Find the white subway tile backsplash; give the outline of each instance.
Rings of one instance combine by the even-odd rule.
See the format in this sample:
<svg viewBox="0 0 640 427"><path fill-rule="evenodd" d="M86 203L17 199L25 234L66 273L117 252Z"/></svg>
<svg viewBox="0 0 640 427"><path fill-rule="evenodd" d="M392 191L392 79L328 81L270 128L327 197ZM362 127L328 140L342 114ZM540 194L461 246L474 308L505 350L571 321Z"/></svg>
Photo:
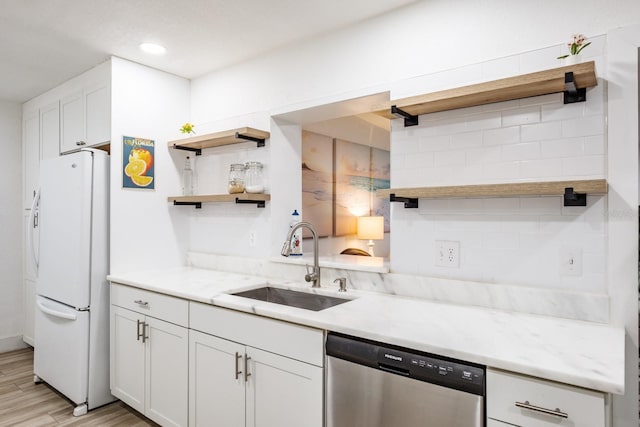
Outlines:
<svg viewBox="0 0 640 427"><path fill-rule="evenodd" d="M541 142L541 158L572 157L584 155L583 138L570 138L568 139L560 139L545 141Z"/></svg>
<svg viewBox="0 0 640 427"><path fill-rule="evenodd" d="M420 169L429 168L434 166L434 152L421 152L411 155L405 156L404 161L404 167L408 169Z"/></svg>
<svg viewBox="0 0 640 427"><path fill-rule="evenodd" d="M581 102L570 104L564 104L561 102L557 103L542 105L542 121L554 121L582 117L585 112L585 103Z"/></svg>
<svg viewBox="0 0 640 427"><path fill-rule="evenodd" d="M481 76L484 81L488 81L500 79L516 75L520 73L520 62L518 56L510 56L487 61L482 63L482 74Z"/></svg>
<svg viewBox="0 0 640 427"><path fill-rule="evenodd" d="M589 156L568 158L562 159L562 165L563 175L568 176L604 176L605 168L605 156L597 155L595 156Z"/></svg>
<svg viewBox="0 0 640 427"><path fill-rule="evenodd" d="M419 138L417 146L417 151L423 152L432 151L440 151L447 150L451 148L451 143L452 137L449 135L443 135L441 136L427 136Z"/></svg>
<svg viewBox="0 0 640 427"><path fill-rule="evenodd" d="M515 127L499 128L500 129L485 130L483 134L483 144L486 146L507 144L520 142L520 127L514 126Z"/></svg>
<svg viewBox="0 0 640 427"><path fill-rule="evenodd" d="M501 151L500 147L485 147L481 148L477 148L466 150L466 165L480 165L488 163L495 163L500 162L501 158Z"/></svg>
<svg viewBox="0 0 640 427"><path fill-rule="evenodd" d="M501 127L501 116L500 112L495 111L493 112L486 112L470 116L467 117L466 130L472 130L495 129Z"/></svg>
<svg viewBox="0 0 640 427"><path fill-rule="evenodd" d="M606 196L589 195L587 207L563 207L562 196L532 197L421 199L419 209L405 209L397 204L392 205L393 235L391 246L394 255L393 270L406 273L574 291L603 292L606 246ZM460 185L588 178L603 178L606 168L606 81L599 79L597 87L588 90L586 102L565 105L559 93L424 115L418 127L406 128L394 122L392 126L392 187ZM563 66L556 58L567 46L560 45L418 79L428 91L416 90L413 94L430 92L508 76ZM559 272L559 249L569 242L583 251L583 276L576 278L562 277ZM461 245L461 265L457 270L434 266L434 249L436 240L459 240ZM423 249L417 253L414 246L397 243L418 238ZM602 59L602 44L591 53L597 61Z"/></svg>
<svg viewBox="0 0 640 427"><path fill-rule="evenodd" d="M561 215L563 204L562 197L558 196L548 196L544 197L522 197L520 201L520 209L523 214L548 215Z"/></svg>
<svg viewBox="0 0 640 427"><path fill-rule="evenodd" d="M482 181L489 183L496 183L512 181L518 179L520 176L520 162L500 162L502 163L484 164L483 167L483 172Z"/></svg>
<svg viewBox="0 0 640 427"><path fill-rule="evenodd" d="M555 158L548 158L550 159L529 160L520 162L520 178L527 180L533 180L547 178L558 177L562 176L563 167L561 159Z"/></svg>
<svg viewBox="0 0 640 427"><path fill-rule="evenodd" d="M516 109L504 111L502 114L502 126L504 127L515 126L525 124L531 124L540 122L541 118L540 106L528 106Z"/></svg>
<svg viewBox="0 0 640 427"><path fill-rule="evenodd" d="M565 53L561 47L564 46L564 50L566 50L566 45L562 44L532 51L524 53L519 55L520 59L520 73L530 73L547 69L556 68L564 65L556 58Z"/></svg>
<svg viewBox="0 0 640 427"><path fill-rule="evenodd" d="M502 153L501 158L502 161L531 160L540 158L540 142L529 142L527 143L522 143L510 145L503 145L501 148Z"/></svg>
<svg viewBox="0 0 640 427"><path fill-rule="evenodd" d="M529 141L544 140L560 138L562 135L562 122L543 122L538 124L526 125L521 126L521 141Z"/></svg>
<svg viewBox="0 0 640 427"><path fill-rule="evenodd" d="M472 148L479 147L483 146L483 135L482 131L475 131L471 132L467 132L452 135L451 143L451 147L454 149Z"/></svg>
<svg viewBox="0 0 640 427"><path fill-rule="evenodd" d="M439 151L434 153L434 164L436 167L449 166L461 166L465 164L466 158L464 150L452 150L448 151Z"/></svg>
<svg viewBox="0 0 640 427"><path fill-rule="evenodd" d="M584 137L584 155L603 155L606 151L606 144L604 135L593 135L595 136Z"/></svg>
<svg viewBox="0 0 640 427"><path fill-rule="evenodd" d="M581 118L562 120L562 137L569 137L588 136L602 134L604 133L604 119L600 116L586 116Z"/></svg>

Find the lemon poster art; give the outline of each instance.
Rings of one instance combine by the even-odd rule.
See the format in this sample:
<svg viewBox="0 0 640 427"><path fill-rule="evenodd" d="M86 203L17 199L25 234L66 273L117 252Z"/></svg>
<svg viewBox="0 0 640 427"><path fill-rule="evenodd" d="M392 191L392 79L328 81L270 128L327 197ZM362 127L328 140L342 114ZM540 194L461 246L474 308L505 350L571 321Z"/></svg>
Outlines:
<svg viewBox="0 0 640 427"><path fill-rule="evenodd" d="M133 188L154 189L154 141L146 139L133 137L123 136L123 188Z"/></svg>

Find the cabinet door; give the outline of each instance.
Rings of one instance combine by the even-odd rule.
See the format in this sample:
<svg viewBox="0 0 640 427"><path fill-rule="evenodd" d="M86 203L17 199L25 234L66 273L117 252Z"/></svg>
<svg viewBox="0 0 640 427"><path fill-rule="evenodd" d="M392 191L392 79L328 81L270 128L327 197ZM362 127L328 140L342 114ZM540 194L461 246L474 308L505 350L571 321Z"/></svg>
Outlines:
<svg viewBox="0 0 640 427"><path fill-rule="evenodd" d="M60 152L65 153L80 148L86 144L85 137L84 109L83 94L81 91L60 100Z"/></svg>
<svg viewBox="0 0 640 427"><path fill-rule="evenodd" d="M93 145L102 144L110 141L111 136L110 117L110 85L106 83L88 89L84 91L85 123L85 134L87 145Z"/></svg>
<svg viewBox="0 0 640 427"><path fill-rule="evenodd" d="M302 425L306 427L323 427L323 369L319 367L249 347L247 347L247 354L250 358L249 371L250 375L247 384L246 398L247 410L246 426L251 427L298 427Z"/></svg>
<svg viewBox="0 0 640 427"><path fill-rule="evenodd" d="M23 307L24 313L23 342L35 347L34 332L35 306L35 281L33 280L26 279L23 281L24 285L23 289L24 303Z"/></svg>
<svg viewBox="0 0 640 427"><path fill-rule="evenodd" d="M188 329L154 318L146 317L146 331L147 337L146 372L147 386L145 392L145 415L163 426L187 426L188 412Z"/></svg>
<svg viewBox="0 0 640 427"><path fill-rule="evenodd" d="M59 156L60 148L60 122L59 103L56 102L40 109L40 131L41 157L43 159L53 158Z"/></svg>
<svg viewBox="0 0 640 427"><path fill-rule="evenodd" d="M25 114L23 118L23 209L30 209L31 207L34 195L38 187L39 179L40 146L39 141L39 111L34 111Z"/></svg>
<svg viewBox="0 0 640 427"><path fill-rule="evenodd" d="M138 336L138 330L142 330L138 322L144 322L144 316L129 310L111 305L110 353L110 379L111 393L139 412L144 413L145 373L145 344Z"/></svg>
<svg viewBox="0 0 640 427"><path fill-rule="evenodd" d="M245 426L245 390L244 361L245 347L239 344L195 331L190 329L189 336L190 347L189 352L189 426L194 427L234 427Z"/></svg>

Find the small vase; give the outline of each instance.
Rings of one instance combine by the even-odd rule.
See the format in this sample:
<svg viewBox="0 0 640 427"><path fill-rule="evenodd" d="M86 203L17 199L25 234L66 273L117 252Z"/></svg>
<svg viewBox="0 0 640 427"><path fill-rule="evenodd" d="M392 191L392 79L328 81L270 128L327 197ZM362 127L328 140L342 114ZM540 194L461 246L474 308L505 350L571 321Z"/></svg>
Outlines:
<svg viewBox="0 0 640 427"><path fill-rule="evenodd" d="M574 55L569 55L569 56L565 58L565 65L573 65L578 64L582 62L582 56L578 54Z"/></svg>

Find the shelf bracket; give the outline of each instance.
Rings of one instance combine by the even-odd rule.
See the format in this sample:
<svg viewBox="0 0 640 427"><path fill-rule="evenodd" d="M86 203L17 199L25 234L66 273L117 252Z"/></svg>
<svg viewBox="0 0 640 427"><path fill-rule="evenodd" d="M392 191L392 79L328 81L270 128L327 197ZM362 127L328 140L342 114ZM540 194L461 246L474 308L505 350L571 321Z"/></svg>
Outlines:
<svg viewBox="0 0 640 427"><path fill-rule="evenodd" d="M251 200L241 199L237 197L236 196L235 203L238 204L256 204L257 209L258 208L265 208L265 201L263 200Z"/></svg>
<svg viewBox="0 0 640 427"><path fill-rule="evenodd" d="M176 149L187 151L194 152L196 156L200 156L202 154L202 150L199 148L197 148L182 146L175 144L174 143L173 148Z"/></svg>
<svg viewBox="0 0 640 427"><path fill-rule="evenodd" d="M414 126L419 124L419 117L415 115L412 115L392 104L391 109L391 114L404 118L404 127Z"/></svg>
<svg viewBox="0 0 640 427"><path fill-rule="evenodd" d="M579 194L574 192L573 187L566 187L564 194L564 206L587 206L587 195L583 193Z"/></svg>
<svg viewBox="0 0 640 427"><path fill-rule="evenodd" d="M573 72L565 72L565 86L566 90L564 92L564 104L567 104L586 101L586 88L577 88L576 86Z"/></svg>
<svg viewBox="0 0 640 427"><path fill-rule="evenodd" d="M390 202L403 202L404 204L404 208L418 208L419 204L418 203L418 198L397 197L393 192L391 195L390 193Z"/></svg>
<svg viewBox="0 0 640 427"><path fill-rule="evenodd" d="M202 202L186 202L176 201L174 200L173 202L174 206L195 206L196 209L201 209L202 207Z"/></svg>
<svg viewBox="0 0 640 427"><path fill-rule="evenodd" d="M253 141L257 143L257 147L264 147L265 145L265 139L263 138L254 137L249 135L239 134L241 133L237 132L235 134L236 139L242 139L250 141Z"/></svg>

